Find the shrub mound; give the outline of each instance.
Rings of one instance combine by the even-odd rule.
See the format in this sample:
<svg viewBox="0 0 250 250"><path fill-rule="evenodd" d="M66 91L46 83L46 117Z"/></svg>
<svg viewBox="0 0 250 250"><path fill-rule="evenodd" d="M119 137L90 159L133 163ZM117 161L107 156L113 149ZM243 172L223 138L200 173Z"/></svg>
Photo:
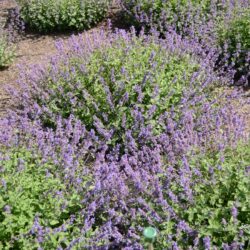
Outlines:
<svg viewBox="0 0 250 250"><path fill-rule="evenodd" d="M3 249L36 247L46 249L80 249L145 249L147 243L142 236L142 229L149 225L157 228L159 234L154 244L156 249L194 247L199 249L213 247L238 247L247 248L249 237L249 144L238 144L237 141L242 137L241 133L235 133L234 127L240 128L242 122L226 108L215 111L212 104L202 102L205 107L198 121L190 103L181 111L179 124L175 124L173 116L168 118L168 129L157 137L146 127L142 127L141 135L137 137L127 134L125 153L121 155L114 146L113 151L107 151L106 141L101 139L92 131L88 132L83 125L72 117L65 120L58 118L56 129L45 129L40 126L41 122L24 116L20 117L14 114L8 119L0 121L1 166L1 187L0 238ZM136 140L139 144L135 145Z"/></svg>
<svg viewBox="0 0 250 250"><path fill-rule="evenodd" d="M19 11L18 7L13 9L9 10L8 17L5 23L0 23L0 70L4 69L10 65L13 61L16 55L16 49L17 45L16 43L20 38L24 29L24 25L19 15Z"/></svg>
<svg viewBox="0 0 250 250"><path fill-rule="evenodd" d="M122 5L125 10L129 15L132 21L134 20L138 25L145 25L149 28L156 28L162 32L173 29L179 33L187 35L187 34L192 35L189 33L195 32L195 35L201 36L201 34L197 34L197 27L201 28L202 25L209 20L211 16L215 12L219 12L223 13L226 7L226 2L221 3L216 0L184 0L156 1L152 0L146 1L137 0L133 1L127 0L123 0ZM202 28L200 31L202 32Z"/></svg>
<svg viewBox="0 0 250 250"><path fill-rule="evenodd" d="M30 98L41 107L45 106L48 111L41 115L45 125L56 126L56 115L66 118L72 115L81 120L88 130L94 129L101 136L107 139L113 145L124 140L125 130L133 130L137 134L141 123L151 127L157 135L164 129L165 125L159 122L164 119L165 113L182 105L181 101L185 95L189 96L202 91L208 95L208 90L217 80L216 75L211 73L209 62L211 55L207 56L207 62L201 60L194 52L200 48L181 40L177 34L169 35L169 43L158 39L154 36L148 37L142 34L139 38L133 33L118 32L117 34L105 36L102 32L97 32L88 39L94 39L91 45L86 40L75 37L69 43L69 49L63 49L63 44L58 43L60 58L53 59L50 69L43 73L34 81L34 74L25 78L35 88L26 90L26 95L30 92ZM86 50L86 42L90 48Z"/></svg>
<svg viewBox="0 0 250 250"><path fill-rule="evenodd" d="M21 10L20 9L21 17L25 20L26 26L36 31L42 32L46 32L68 30L82 30L87 29L91 27L101 21L106 15L110 6L111 2L110 0L101 0L97 1L93 0L30 0L18 0Z"/></svg>

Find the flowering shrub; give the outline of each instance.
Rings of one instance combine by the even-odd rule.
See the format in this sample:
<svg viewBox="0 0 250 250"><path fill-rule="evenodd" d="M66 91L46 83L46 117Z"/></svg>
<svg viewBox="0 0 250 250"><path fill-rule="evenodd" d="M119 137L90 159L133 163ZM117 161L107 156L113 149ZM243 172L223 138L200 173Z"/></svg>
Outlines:
<svg viewBox="0 0 250 250"><path fill-rule="evenodd" d="M18 37L22 32L24 28L22 20L20 19L19 12L19 8L10 9L8 18L4 24L0 28L0 70L10 65L15 57L16 44L15 43L18 39L17 40Z"/></svg>
<svg viewBox="0 0 250 250"><path fill-rule="evenodd" d="M174 29L179 33L185 33L191 31L187 29L196 29L197 25L201 25L208 20L211 15L213 11L219 11L225 9L226 3L220 3L216 0L209 1L207 0L184 0L156 1L152 0L148 1L140 0L136 0L132 1L128 0L123 0L122 5L128 14L139 24L143 24L149 27L153 27L155 26L161 31L172 29ZM200 16L205 17L205 20L202 20Z"/></svg>
<svg viewBox="0 0 250 250"><path fill-rule="evenodd" d="M71 40L68 49L64 49L61 43L57 44L61 57L53 59L51 66L47 73L43 70L34 79L34 73L23 80L29 81L34 87L25 91L26 96L29 92L31 97L37 105L45 125L56 126L56 116L60 115L65 118L73 115L82 121L88 130L94 129L102 137L106 138L112 145L124 141L125 131L133 128L133 133L139 133L140 129L139 123L151 126L155 134L159 134L165 127L159 122L172 107L178 110L177 106L182 106L181 100L186 95L190 95L201 92L208 95L209 86L218 81L215 74L211 74L211 67L209 63L209 56L206 58L207 62L201 60L194 52L200 48L181 40L177 34L169 35L169 44L160 40L155 36L147 37L142 34L139 38L132 33L117 32L119 33L105 37L103 32L97 32L88 38L93 41L91 45L82 37L83 41L76 37Z"/></svg>
<svg viewBox="0 0 250 250"><path fill-rule="evenodd" d="M47 0L18 0L21 8L21 15L25 22L27 26L34 30L42 32L56 31L61 30L80 30L87 29L94 25L103 19L107 13L111 2L110 0L102 0L98 1L90 0Z"/></svg>
<svg viewBox="0 0 250 250"><path fill-rule="evenodd" d="M248 240L249 234L249 208L250 204L246 197L249 196L249 169L250 155L247 149L249 144L239 145L236 149L228 148L223 151L218 152L218 155L201 155L199 159L192 158L190 166L193 172L198 171L194 181L194 185L192 189L195 196L193 201L194 206L189 208L182 214L184 218L195 226L199 225L200 233L210 237L210 245L222 246L226 249L229 248L228 243L231 242L231 247L246 248L250 245ZM197 240L194 244L198 244Z"/></svg>
<svg viewBox="0 0 250 250"><path fill-rule="evenodd" d="M166 131L155 137L149 127L142 126L140 135L132 137L128 130L126 134L125 149L122 155L115 146L112 151L107 150L106 141L99 138L92 129L89 133L81 122L71 117L65 121L58 116L56 130L42 128L40 119L31 121L27 116L11 114L9 118L0 120L1 170L1 217L0 235L1 243L7 250L14 247L25 248L34 246L46 249L77 249L81 248L92 249L144 249L147 243L142 240L142 228L149 225L157 228L159 235L155 244L156 249L179 247L209 248L210 246L227 247L232 246L247 248L249 229L249 168L249 145L244 143L241 145L236 142L242 138L242 120L232 113L228 104L224 109L213 108L213 104L203 102L203 111L200 117L196 119L196 111L192 109L192 102L187 102L180 114L179 122L175 124L174 113L168 115ZM236 124L239 130L235 131ZM140 142L137 146L134 141Z"/></svg>
<svg viewBox="0 0 250 250"><path fill-rule="evenodd" d="M21 39L23 34L24 34L25 29L25 25L23 20L22 20L19 7L17 7L10 9L8 12L8 17L6 23L6 29L8 33L9 38L12 42L16 42Z"/></svg>
<svg viewBox="0 0 250 250"><path fill-rule="evenodd" d="M21 127L16 123L20 133L25 133L25 137L17 133L13 133L9 138L5 135L1 134L1 143L0 153L1 165L0 218L1 222L0 231L1 247L5 249L13 249L11 248L25 249L35 247L39 248L42 244L47 249L56 249L58 245L65 246L75 237L80 237L81 235L76 225L83 221L76 221L75 214L80 212L85 205L81 206L80 193L84 196L84 186L88 184L91 179L91 174L88 169L82 169L79 167L86 159L85 146L90 146L87 136L82 127L78 124L68 121L66 129L62 128L65 123L60 126L60 120L58 120L58 130L53 133L52 131L42 131L38 125L33 127L28 121L23 118ZM76 144L80 145L78 140L85 137L87 144L82 143L80 148L76 151ZM8 125L12 126L14 122L8 121ZM73 174L72 166L77 171ZM76 160L72 158L74 153ZM73 175L75 179L71 183ZM92 153L89 149L87 154Z"/></svg>

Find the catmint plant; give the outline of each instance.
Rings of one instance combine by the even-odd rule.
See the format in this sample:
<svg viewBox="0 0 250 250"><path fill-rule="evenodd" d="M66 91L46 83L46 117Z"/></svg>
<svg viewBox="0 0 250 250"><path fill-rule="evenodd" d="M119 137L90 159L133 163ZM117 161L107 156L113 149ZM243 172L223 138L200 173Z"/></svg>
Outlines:
<svg viewBox="0 0 250 250"><path fill-rule="evenodd" d="M18 0L18 4L20 5L20 12L21 16L25 23L27 28L44 33L48 32L68 30L81 30L88 29L102 20L106 16L110 6L111 6L111 0L101 0L97 1L91 0L27 0Z"/></svg>
<svg viewBox="0 0 250 250"><path fill-rule="evenodd" d="M0 240L2 248L36 249L144 249L148 246L143 237L144 229L150 227L157 229L157 237L153 243L154 249L170 249L249 248L249 167L250 163L249 140L245 118L238 113L234 105L234 98L238 96L238 92L218 95L214 90L218 82L226 83L231 80L214 72L214 52L207 53L199 43L184 39L174 32L164 34L167 39L160 39L156 30L150 37L142 32L138 37L134 28L129 32L120 29L113 33L102 30L71 37L68 43L56 42L58 54L51 58L49 66L36 65L21 69L18 89L9 89L20 105L6 117L0 119L0 219Z"/></svg>
<svg viewBox="0 0 250 250"><path fill-rule="evenodd" d="M0 70L5 68L9 66L12 62L15 56L15 47L13 43L11 42L10 38L11 37L7 35L5 30L1 28L0 29Z"/></svg>
<svg viewBox="0 0 250 250"><path fill-rule="evenodd" d="M61 56L53 58L48 69L38 69L36 77L34 74L25 78L33 88L26 90L25 95L29 94L31 99L40 107L41 111L38 115L42 117L45 126L56 126L55 116L60 115L65 118L73 115L83 122L89 132L92 128L101 137L106 139L110 145L114 146L118 142L123 144L128 129L132 136L140 133L142 124L146 126L156 134L161 133L165 128L164 120L167 113L172 109L178 110L183 105L184 99L202 92L209 98L210 92L217 83L218 79L216 75L210 74L213 70L210 61L214 54L203 55L203 57L196 54L202 52L200 46L181 39L176 33L168 34L169 42L159 39L155 35L147 36L142 33L138 38L132 29L132 33L120 31L114 34L105 34L102 30L91 35L73 36L67 45L58 40L57 46ZM68 47L70 52L65 53L64 47ZM44 112L42 105L49 111Z"/></svg>

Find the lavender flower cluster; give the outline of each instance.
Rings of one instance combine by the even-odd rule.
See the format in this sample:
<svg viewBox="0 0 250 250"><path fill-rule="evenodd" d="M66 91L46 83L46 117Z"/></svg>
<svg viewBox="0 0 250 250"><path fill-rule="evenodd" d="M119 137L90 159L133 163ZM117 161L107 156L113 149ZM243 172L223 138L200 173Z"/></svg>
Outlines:
<svg viewBox="0 0 250 250"><path fill-rule="evenodd" d="M8 17L5 26L5 28L8 32L9 40L13 42L17 42L22 36L24 33L25 28L25 24L22 18L21 19L20 9L19 7L15 7L15 8L9 10L8 13Z"/></svg>
<svg viewBox="0 0 250 250"><path fill-rule="evenodd" d="M147 36L142 32L137 38L134 28L128 33L118 30L116 33L105 35L104 31L98 31L86 37L71 37L66 49L61 41L57 42L58 56L52 59L51 68L47 72L43 67L32 71L31 75L24 72L23 79L20 79L20 85L27 86L24 97L20 95L15 97L20 98L20 103L28 102L25 106L31 109L26 111L34 118L38 115L32 111L36 110L45 122L51 126L56 126L56 118L58 114L67 119L71 114L81 120L88 129L93 129L113 145L123 140L127 129L131 130L131 134L138 134L142 124L149 126L156 134L164 130L166 117L166 113L172 108L178 110L186 100L192 99L194 106L199 109L193 96L203 93L204 99L209 98L211 87L226 80L213 73L213 53L206 55L196 56L203 51L200 46L183 40L176 33L168 34L168 44L163 40L157 38L158 34ZM29 102L35 103L30 107Z"/></svg>
<svg viewBox="0 0 250 250"><path fill-rule="evenodd" d="M158 230L158 236L154 244L155 249L247 249L249 245L249 166L250 162L249 147L249 135L245 129L245 120L236 111L233 104L234 95L218 94L214 89L221 82L227 83L230 79L214 72L214 52L207 53L199 43L183 39L173 31L165 34L166 39L160 39L157 32L148 37L142 32L138 37L133 27L129 33L118 29L115 33L100 31L71 37L68 43L57 42L58 55L52 58L48 67L38 65L21 71L19 80L20 90L9 90L21 105L7 117L0 120L0 172L1 176L0 207L0 247L7 249L113 249L134 250L145 249L148 243L143 239L142 232L145 227L152 226ZM24 198L25 211L17 201L17 194ZM27 182L26 178L33 180L34 188ZM16 178L20 181L12 182Z"/></svg>

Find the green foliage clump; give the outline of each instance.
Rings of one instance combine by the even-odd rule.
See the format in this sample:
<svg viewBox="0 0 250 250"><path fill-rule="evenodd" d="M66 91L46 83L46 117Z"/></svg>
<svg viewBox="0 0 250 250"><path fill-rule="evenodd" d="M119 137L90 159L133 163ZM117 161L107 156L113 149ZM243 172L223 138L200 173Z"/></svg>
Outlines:
<svg viewBox="0 0 250 250"><path fill-rule="evenodd" d="M56 249L61 243L62 245L68 244L68 240L72 240L77 232L78 228L71 228L68 224L65 230L53 231L55 228L59 228L70 219L70 217L80 206L78 198L73 187L66 191L67 184L62 179L55 165L42 162L42 157L36 153L32 153L26 149L18 148L13 148L0 155L1 159L0 196L0 249L36 249L40 246L39 242L34 239L40 237L43 243L44 249Z"/></svg>
<svg viewBox="0 0 250 250"><path fill-rule="evenodd" d="M25 22L28 27L36 31L42 32L46 32L68 30L82 30L87 29L91 27L101 21L106 15L110 5L112 1L108 0L101 0L97 1L93 0L18 0L21 8L21 15Z"/></svg>
<svg viewBox="0 0 250 250"><path fill-rule="evenodd" d="M241 43L241 49L246 50L250 48L250 22L249 18L250 14L250 8L247 8L243 10L241 9L237 11L233 14L233 17L229 19L229 21L224 23L220 29L218 33L220 35L220 39L221 43L224 40L228 41L231 52L235 51L236 49L237 43Z"/></svg>
<svg viewBox="0 0 250 250"><path fill-rule="evenodd" d="M220 154L201 156L199 160L194 160L191 166L193 169L198 167L203 177L194 186L195 199L194 202L194 207L190 207L185 215L188 221L195 227L202 228L201 232L205 235L211 236L214 244L220 246L224 242L231 242L236 241L246 243L250 235L250 187L249 168L250 158L249 143L247 144L239 145L236 149L230 148L226 149L224 153L220 152ZM233 208L237 209L236 218L233 217Z"/></svg>
<svg viewBox="0 0 250 250"><path fill-rule="evenodd" d="M13 60L15 56L15 50L13 45L8 42L6 36L0 33L1 37L0 38L0 70L10 65L10 64Z"/></svg>

